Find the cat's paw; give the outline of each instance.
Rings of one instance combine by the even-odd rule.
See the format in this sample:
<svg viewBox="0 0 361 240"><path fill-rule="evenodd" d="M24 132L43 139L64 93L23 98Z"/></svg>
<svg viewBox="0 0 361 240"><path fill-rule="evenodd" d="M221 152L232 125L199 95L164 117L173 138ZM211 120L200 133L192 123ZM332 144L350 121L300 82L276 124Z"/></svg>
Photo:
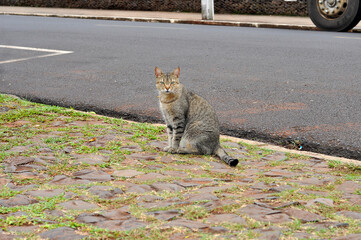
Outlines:
<svg viewBox="0 0 361 240"><path fill-rule="evenodd" d="M172 154L177 152L177 149L170 146L168 146L164 148L164 151L167 152L172 153Z"/></svg>
<svg viewBox="0 0 361 240"><path fill-rule="evenodd" d="M185 154L190 153L186 150L188 149L182 148L178 148L176 151L177 154Z"/></svg>
<svg viewBox="0 0 361 240"><path fill-rule="evenodd" d="M171 147L169 146L165 147L163 149L164 152L168 152Z"/></svg>
<svg viewBox="0 0 361 240"><path fill-rule="evenodd" d="M177 153L177 148L172 147L172 148L169 149L168 152L173 154Z"/></svg>

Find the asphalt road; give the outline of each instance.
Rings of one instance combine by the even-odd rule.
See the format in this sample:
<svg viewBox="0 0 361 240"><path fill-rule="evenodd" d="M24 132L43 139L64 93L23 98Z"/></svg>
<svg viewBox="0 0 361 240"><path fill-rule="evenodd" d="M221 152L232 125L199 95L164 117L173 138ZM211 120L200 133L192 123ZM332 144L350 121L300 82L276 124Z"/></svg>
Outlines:
<svg viewBox="0 0 361 240"><path fill-rule="evenodd" d="M293 145L308 150L357 159L361 159L361 70L360 65L361 35L354 33L334 33L324 32L189 25L50 18L14 16L0 16L0 83L0 92L18 95L32 100L85 110L142 121L160 121L154 75L154 67L158 66L165 71L171 71L180 65L181 71L181 81L190 89L207 99L216 108L224 134L273 142L283 145ZM15 48L14 46L28 47L29 49Z"/></svg>

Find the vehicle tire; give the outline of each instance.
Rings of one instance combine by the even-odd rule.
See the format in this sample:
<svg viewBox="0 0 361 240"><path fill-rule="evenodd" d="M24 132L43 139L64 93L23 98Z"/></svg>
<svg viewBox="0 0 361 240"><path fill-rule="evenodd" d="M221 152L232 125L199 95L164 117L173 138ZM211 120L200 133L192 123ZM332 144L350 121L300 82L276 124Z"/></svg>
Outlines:
<svg viewBox="0 0 361 240"><path fill-rule="evenodd" d="M357 25L361 18L361 5L360 0L308 0L308 12L309 16L315 25L322 30L331 31L348 31Z"/></svg>

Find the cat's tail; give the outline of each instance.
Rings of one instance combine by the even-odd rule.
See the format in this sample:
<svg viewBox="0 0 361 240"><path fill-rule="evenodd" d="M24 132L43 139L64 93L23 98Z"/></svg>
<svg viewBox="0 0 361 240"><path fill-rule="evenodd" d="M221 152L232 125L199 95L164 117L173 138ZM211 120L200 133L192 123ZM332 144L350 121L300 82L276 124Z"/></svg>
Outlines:
<svg viewBox="0 0 361 240"><path fill-rule="evenodd" d="M226 163L230 166L232 167L236 167L239 161L238 160L238 159L233 158L227 154L225 150L220 146L219 147L219 144L214 153L215 153L216 157L217 156Z"/></svg>

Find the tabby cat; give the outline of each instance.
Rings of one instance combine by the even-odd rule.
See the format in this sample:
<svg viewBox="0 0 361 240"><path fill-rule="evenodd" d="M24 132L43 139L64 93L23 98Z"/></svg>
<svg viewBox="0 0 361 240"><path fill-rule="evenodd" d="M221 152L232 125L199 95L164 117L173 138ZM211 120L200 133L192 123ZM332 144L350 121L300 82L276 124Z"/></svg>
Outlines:
<svg viewBox="0 0 361 240"><path fill-rule="evenodd" d="M160 109L162 113L167 126L168 138L168 146L163 150L171 153L188 154L205 154L209 155L214 154L230 166L234 167L238 164L238 160L229 156L220 145L219 140L220 136L219 129L219 123L215 112L212 106L203 98L188 90L179 82L180 68L176 68L172 73L163 73L157 66L155 69L156 82L156 86L159 92Z"/></svg>

